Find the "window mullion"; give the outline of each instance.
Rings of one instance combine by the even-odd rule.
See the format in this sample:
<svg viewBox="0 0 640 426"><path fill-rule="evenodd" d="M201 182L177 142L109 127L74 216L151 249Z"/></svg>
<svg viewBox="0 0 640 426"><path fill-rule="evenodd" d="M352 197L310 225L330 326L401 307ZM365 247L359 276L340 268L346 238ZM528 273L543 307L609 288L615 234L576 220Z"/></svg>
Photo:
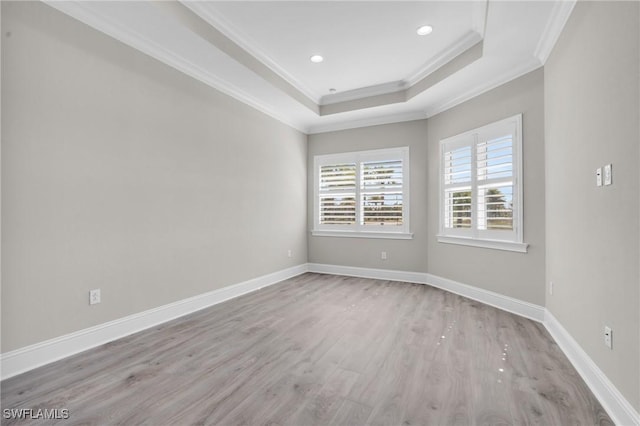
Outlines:
<svg viewBox="0 0 640 426"><path fill-rule="evenodd" d="M478 220L477 216L478 212L478 176L477 159L478 133L472 135L471 148L471 231L473 238L478 238Z"/></svg>
<svg viewBox="0 0 640 426"><path fill-rule="evenodd" d="M362 162L358 159L356 162L356 186L355 184L356 192L356 197L357 202L356 211L356 228L361 230L363 222L363 209L362 188L363 183L362 168Z"/></svg>

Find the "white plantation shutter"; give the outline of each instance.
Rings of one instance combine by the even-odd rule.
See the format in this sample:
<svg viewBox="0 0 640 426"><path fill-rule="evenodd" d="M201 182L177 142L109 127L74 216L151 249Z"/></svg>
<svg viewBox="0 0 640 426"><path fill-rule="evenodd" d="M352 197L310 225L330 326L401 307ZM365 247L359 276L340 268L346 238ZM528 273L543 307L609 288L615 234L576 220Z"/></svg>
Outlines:
<svg viewBox="0 0 640 426"><path fill-rule="evenodd" d="M439 241L468 244L445 238L449 237L469 239L511 242L520 244L511 246L495 244L483 246L521 251L526 251L526 244L522 243L522 196L521 179L522 119L521 114L441 141L441 217Z"/></svg>
<svg viewBox="0 0 640 426"><path fill-rule="evenodd" d="M410 238L408 214L409 186L408 180L409 154L408 147L319 156L314 157L315 180L314 232L331 231L362 233L407 234L397 238Z"/></svg>
<svg viewBox="0 0 640 426"><path fill-rule="evenodd" d="M402 225L403 217L403 163L401 159L361 163L362 172L360 204L362 211L361 223L365 225Z"/></svg>
<svg viewBox="0 0 640 426"><path fill-rule="evenodd" d="M467 229L471 228L472 222L471 211L472 213L471 190L472 162L472 151L470 146L454 146L443 154L444 199L444 215L445 227L448 229L461 228Z"/></svg>
<svg viewBox="0 0 640 426"><path fill-rule="evenodd" d="M484 140L477 143L477 153L478 209L478 230L513 230L513 186L514 180L513 171L513 133L509 133L491 140Z"/></svg>
<svg viewBox="0 0 640 426"><path fill-rule="evenodd" d="M356 220L356 163L343 163L345 164L326 165L320 167L320 186L319 190L320 220L320 224L355 224Z"/></svg>

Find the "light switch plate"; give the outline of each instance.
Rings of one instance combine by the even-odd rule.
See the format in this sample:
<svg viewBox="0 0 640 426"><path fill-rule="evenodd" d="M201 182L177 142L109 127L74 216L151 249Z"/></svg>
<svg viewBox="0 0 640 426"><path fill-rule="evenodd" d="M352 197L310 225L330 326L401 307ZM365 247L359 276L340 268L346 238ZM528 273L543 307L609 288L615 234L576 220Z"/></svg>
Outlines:
<svg viewBox="0 0 640 426"><path fill-rule="evenodd" d="M596 184L598 187L602 186L602 168L597 168L596 171Z"/></svg>
<svg viewBox="0 0 640 426"><path fill-rule="evenodd" d="M611 185L612 183L612 164L608 164L604 166L604 185Z"/></svg>

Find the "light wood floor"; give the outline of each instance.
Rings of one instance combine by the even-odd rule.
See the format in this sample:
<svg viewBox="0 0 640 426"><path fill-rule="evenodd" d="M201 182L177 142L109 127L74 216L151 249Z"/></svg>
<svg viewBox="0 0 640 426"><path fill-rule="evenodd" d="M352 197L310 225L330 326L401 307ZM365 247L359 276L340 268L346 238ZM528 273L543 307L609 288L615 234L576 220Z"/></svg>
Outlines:
<svg viewBox="0 0 640 426"><path fill-rule="evenodd" d="M507 424L572 425L612 424L611 420L545 330L540 324L441 290L422 285L314 274L306 274L7 380L2 383L2 408L68 408L70 417L64 424L124 424L309 425L330 424L353 425L494 425Z"/></svg>

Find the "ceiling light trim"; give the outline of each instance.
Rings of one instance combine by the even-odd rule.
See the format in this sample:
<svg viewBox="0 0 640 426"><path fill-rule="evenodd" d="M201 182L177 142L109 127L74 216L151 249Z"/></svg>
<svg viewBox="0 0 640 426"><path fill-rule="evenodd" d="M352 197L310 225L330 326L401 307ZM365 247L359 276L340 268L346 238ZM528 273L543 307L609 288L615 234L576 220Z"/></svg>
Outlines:
<svg viewBox="0 0 640 426"><path fill-rule="evenodd" d="M541 37L534 52L534 56L538 58L541 64L545 64L562 32L576 4L576 0L567 0L563 1L557 1L554 5Z"/></svg>
<svg viewBox="0 0 640 426"><path fill-rule="evenodd" d="M173 52L150 40L138 33L122 26L111 19L87 7L85 2L79 1L68 1L42 0L45 4L91 27L96 30L125 44L217 90L303 133L307 130L306 126L289 119L234 85L221 79Z"/></svg>
<svg viewBox="0 0 640 426"><path fill-rule="evenodd" d="M214 13L210 9L206 7L206 2L180 0L180 3L196 14L231 40L290 84L299 91L319 105L321 97L322 96L307 87L303 83L277 64L270 56L253 47L256 45L248 36L244 35L233 25L221 16Z"/></svg>

